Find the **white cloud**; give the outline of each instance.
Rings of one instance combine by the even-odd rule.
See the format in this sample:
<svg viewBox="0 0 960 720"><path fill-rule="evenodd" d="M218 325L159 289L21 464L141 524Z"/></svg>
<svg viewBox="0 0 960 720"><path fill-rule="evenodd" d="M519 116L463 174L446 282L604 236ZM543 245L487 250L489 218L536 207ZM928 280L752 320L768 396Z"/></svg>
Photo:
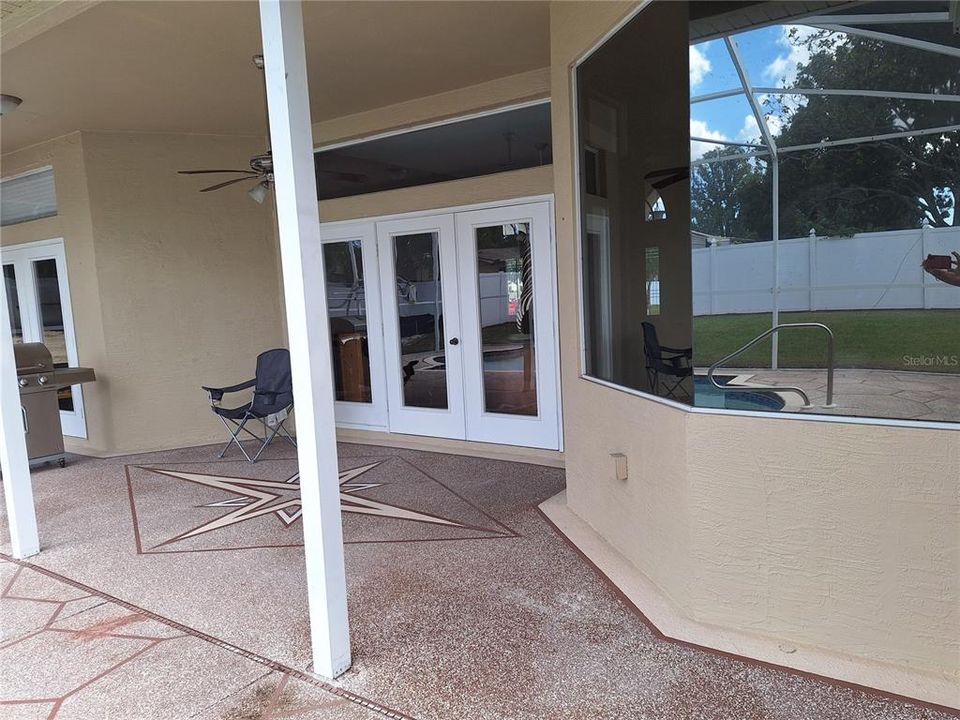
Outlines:
<svg viewBox="0 0 960 720"><path fill-rule="evenodd" d="M805 26L785 25L781 27L781 33L777 40L777 45L783 49L772 62L767 65L762 74L764 79L775 82L781 87L792 87L796 81L798 65L806 64L810 60L811 53L807 45L807 40L813 35L821 31Z"/></svg>
<svg viewBox="0 0 960 720"><path fill-rule="evenodd" d="M749 114L744 117L744 122L736 137L737 141L761 144L763 143L763 139L761 131L757 121L753 114ZM783 127L783 120L781 116L773 114L765 115L765 122L771 134L775 137L780 134Z"/></svg>
<svg viewBox="0 0 960 720"><path fill-rule="evenodd" d="M712 69L712 64L698 46L691 45L689 48L689 76L690 88L694 89L702 83L706 75L710 73ZM706 49L707 45L702 47Z"/></svg>
<svg viewBox="0 0 960 720"><path fill-rule="evenodd" d="M765 145L761 130L755 117L752 113L744 116L743 125L735 137L738 142L760 145ZM781 117L774 115L770 115L764 119L771 133L775 138L781 131L783 125Z"/></svg>
<svg viewBox="0 0 960 720"><path fill-rule="evenodd" d="M754 114L749 114L744 117L744 123L737 135L737 140L741 142L759 143L761 139L760 129Z"/></svg>
<svg viewBox="0 0 960 720"><path fill-rule="evenodd" d="M710 129L706 121L698 120L691 118L690 123L690 135L698 137L716 140L729 140L722 132ZM693 140L691 142L691 159L694 160L700 158L708 151L722 147L716 144Z"/></svg>
<svg viewBox="0 0 960 720"><path fill-rule="evenodd" d="M812 54L808 46L808 42L811 37L824 31L807 26L797 25L783 25L776 43L783 51L778 53L777 57L763 69L762 75L765 80L774 81L779 87L792 87L796 82L798 65L804 65L808 63ZM838 46L846 42L848 38L847 34L831 32L824 36L825 43L820 46L833 54Z"/></svg>

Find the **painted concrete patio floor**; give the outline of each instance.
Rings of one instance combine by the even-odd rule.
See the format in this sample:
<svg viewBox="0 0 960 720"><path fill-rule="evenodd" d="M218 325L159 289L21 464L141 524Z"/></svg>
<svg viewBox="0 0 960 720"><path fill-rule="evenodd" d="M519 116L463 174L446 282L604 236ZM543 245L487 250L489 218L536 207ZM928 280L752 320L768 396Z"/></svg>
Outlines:
<svg viewBox="0 0 960 720"><path fill-rule="evenodd" d="M535 505L563 488L562 471L537 466L374 447L342 445L341 486L354 658L354 667L335 684L310 675L301 525L296 502L296 466L288 448L272 448L270 457L252 466L235 460L217 461L210 447L103 460L76 458L64 469L51 468L33 473L44 552L24 564L0 557L0 718L235 720L241 718L419 719L476 718L481 720L670 718L735 719L937 719L950 716L936 709L671 643L658 637L540 515ZM247 503L259 493L270 495L269 512L255 515Z"/></svg>

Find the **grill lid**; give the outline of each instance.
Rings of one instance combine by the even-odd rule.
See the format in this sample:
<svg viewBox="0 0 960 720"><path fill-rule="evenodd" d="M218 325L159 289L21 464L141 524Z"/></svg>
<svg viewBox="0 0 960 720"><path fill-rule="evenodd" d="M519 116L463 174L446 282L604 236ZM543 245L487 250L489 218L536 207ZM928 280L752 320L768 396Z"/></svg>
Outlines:
<svg viewBox="0 0 960 720"><path fill-rule="evenodd" d="M42 343L14 343L15 363L18 377L43 372L53 372L54 368L52 356L47 347Z"/></svg>

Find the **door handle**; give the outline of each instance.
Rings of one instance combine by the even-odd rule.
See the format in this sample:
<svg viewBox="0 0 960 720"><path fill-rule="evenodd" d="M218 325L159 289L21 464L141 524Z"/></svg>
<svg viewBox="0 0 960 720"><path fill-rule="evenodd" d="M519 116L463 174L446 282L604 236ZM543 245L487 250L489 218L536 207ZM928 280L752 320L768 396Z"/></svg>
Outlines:
<svg viewBox="0 0 960 720"><path fill-rule="evenodd" d="M23 419L24 433L29 435L29 426L28 415L27 411L25 407L21 406L21 410Z"/></svg>
<svg viewBox="0 0 960 720"><path fill-rule="evenodd" d="M449 340L449 344L453 346L455 346L459 344L459 339L456 337L454 337Z"/></svg>

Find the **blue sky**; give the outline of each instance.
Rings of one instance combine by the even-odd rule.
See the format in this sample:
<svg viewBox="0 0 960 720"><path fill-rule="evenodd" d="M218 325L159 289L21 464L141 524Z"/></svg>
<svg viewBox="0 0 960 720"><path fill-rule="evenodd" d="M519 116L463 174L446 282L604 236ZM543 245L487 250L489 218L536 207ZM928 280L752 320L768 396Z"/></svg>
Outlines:
<svg viewBox="0 0 960 720"><path fill-rule="evenodd" d="M741 34L735 37L752 84L756 86L784 86L793 84L797 64L806 61L809 56L805 47L799 42L791 43L787 36L790 26L773 26ZM745 95L691 105L691 135L743 142L753 142L759 139L758 130ZM724 42L719 39L690 47L690 77L691 95L699 95L739 87L740 82ZM695 142L692 151L695 157L716 146ZM800 28L802 34L813 32L808 28Z"/></svg>

